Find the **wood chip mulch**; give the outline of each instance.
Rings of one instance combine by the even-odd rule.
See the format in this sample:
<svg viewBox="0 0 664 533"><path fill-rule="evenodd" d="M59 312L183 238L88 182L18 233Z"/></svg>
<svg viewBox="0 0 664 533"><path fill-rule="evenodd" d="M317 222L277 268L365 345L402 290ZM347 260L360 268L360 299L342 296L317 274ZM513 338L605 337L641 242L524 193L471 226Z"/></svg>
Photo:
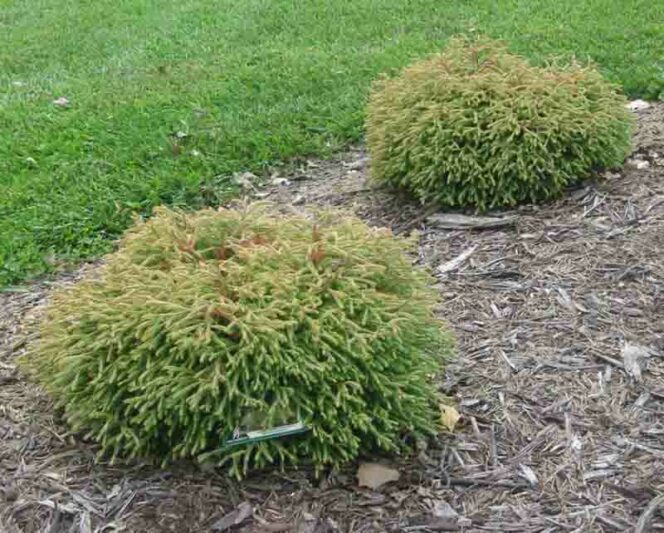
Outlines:
<svg viewBox="0 0 664 533"><path fill-rule="evenodd" d="M354 466L317 480L308 470L264 471L238 483L221 472L183 463L161 469L142 462L112 465L95 459L97 449L63 426L46 395L20 373L15 360L34 339L27 324L35 322L54 287L73 283L95 267L0 293L0 533L185 532L216 531L316 533L320 532L449 531L484 532L664 532L664 103L640 111L634 153L622 171L606 172L602 180L573 190L561 201L541 207L530 206L484 218L437 212L409 202L366 182L367 160L361 149L347 153L332 162L305 162L300 169L251 194L297 210L318 206L343 206L376 225L391 226L396 233L420 232L419 262L436 272L442 297L441 315L455 332L459 357L448 363L441 389L455 401L462 418L454 435L442 435L414 458L381 460L400 472L400 480L374 490L357 487Z"/></svg>

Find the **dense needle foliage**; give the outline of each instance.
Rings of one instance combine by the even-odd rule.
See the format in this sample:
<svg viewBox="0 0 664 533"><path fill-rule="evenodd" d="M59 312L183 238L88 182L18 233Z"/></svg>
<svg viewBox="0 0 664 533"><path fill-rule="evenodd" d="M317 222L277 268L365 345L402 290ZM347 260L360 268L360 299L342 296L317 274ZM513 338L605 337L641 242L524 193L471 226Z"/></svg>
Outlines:
<svg viewBox="0 0 664 533"><path fill-rule="evenodd" d="M229 462L236 474L274 461L334 466L369 450L398 451L406 435L421 436L437 431L437 394L432 381L451 345L434 312L436 297L427 274L412 267L407 242L392 236L388 230L372 229L359 220L331 212L321 213L316 221L295 215L278 215L262 204L233 209L185 214L160 207L152 219L127 232L117 252L110 255L98 276L57 294L49 306L37 348L25 360L63 408L67 422L100 442L104 451L116 455L159 457L165 461L188 456L221 464ZM312 429L303 435L243 446L225 447L236 430L262 429L300 420Z"/></svg>
<svg viewBox="0 0 664 533"><path fill-rule="evenodd" d="M368 147L372 158L372 172L375 179L411 191L422 201L448 206L471 206L481 210L528 201L539 201L558 196L568 186L589 177L597 169L621 164L629 150L633 120L625 106L626 98L595 69L574 63L567 65L531 66L521 57L512 54L500 43L488 40L454 39L442 53L412 65L395 78L379 80L374 87L368 106L366 126Z"/></svg>

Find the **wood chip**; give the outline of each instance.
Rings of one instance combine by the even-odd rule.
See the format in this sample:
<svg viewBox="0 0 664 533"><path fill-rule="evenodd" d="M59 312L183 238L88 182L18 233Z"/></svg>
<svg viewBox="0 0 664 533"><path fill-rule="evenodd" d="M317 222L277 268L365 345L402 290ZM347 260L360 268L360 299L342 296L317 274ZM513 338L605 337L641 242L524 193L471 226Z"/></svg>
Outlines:
<svg viewBox="0 0 664 533"><path fill-rule="evenodd" d="M517 222L519 216L491 217L470 216L458 214L435 214L430 216L426 219L428 224L441 229L491 229L502 228L513 225Z"/></svg>
<svg viewBox="0 0 664 533"><path fill-rule="evenodd" d="M253 506L248 502L242 502L232 511L213 524L212 530L222 532L227 531L233 527L241 524L253 514Z"/></svg>

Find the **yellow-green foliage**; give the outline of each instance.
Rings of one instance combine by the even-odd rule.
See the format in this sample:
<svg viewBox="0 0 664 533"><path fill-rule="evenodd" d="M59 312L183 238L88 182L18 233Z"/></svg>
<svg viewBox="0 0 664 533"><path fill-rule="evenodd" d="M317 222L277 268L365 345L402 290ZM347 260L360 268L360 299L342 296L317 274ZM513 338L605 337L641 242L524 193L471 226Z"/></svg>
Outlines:
<svg viewBox="0 0 664 533"><path fill-rule="evenodd" d="M371 229L361 221L330 212L322 213L315 223L303 217L277 215L261 204L234 210L205 210L191 215L160 208L153 218L128 232L116 253L109 255L98 279L89 279L56 295L49 307L37 348L25 360L64 410L65 419L77 430L85 430L112 455L151 456L167 460L190 456L232 465L236 473L275 461L336 465L371 449L397 451L405 435L429 435L437 429L437 395L432 381L451 345L434 314L436 295L428 275L413 266L406 252L411 243L392 236L388 230ZM224 449L236 428L253 429L297 421L301 420L312 429L301 436Z"/></svg>
<svg viewBox="0 0 664 533"><path fill-rule="evenodd" d="M518 56L510 54L502 44L493 41L454 39L442 53L412 65L395 78L376 81L368 104L366 134L374 179L412 191L421 201L450 206L473 206L480 209L546 199L560 195L565 187L590 176L595 169L621 164L629 150L633 120L625 107L626 99L593 68L578 65L534 67Z"/></svg>

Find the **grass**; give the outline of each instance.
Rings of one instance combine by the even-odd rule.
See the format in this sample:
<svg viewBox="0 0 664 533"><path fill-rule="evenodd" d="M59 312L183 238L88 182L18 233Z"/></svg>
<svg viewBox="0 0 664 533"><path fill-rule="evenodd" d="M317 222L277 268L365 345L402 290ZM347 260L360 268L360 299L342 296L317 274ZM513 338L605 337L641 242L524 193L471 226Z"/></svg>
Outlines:
<svg viewBox="0 0 664 533"><path fill-rule="evenodd" d="M371 80L380 72L389 71L442 47L452 34L473 31L508 40L513 50L538 63L551 54L594 59L609 78L622 84L629 95L654 98L664 90L663 4L649 0L415 0L302 0L165 0L157 3L146 0L0 0L0 287L109 251L112 240L129 224L134 213L148 213L159 203L195 207L220 201L234 191L229 175L236 171L255 171L299 156L324 155L362 137L363 108ZM64 109L51 103L63 95L71 104Z"/></svg>

